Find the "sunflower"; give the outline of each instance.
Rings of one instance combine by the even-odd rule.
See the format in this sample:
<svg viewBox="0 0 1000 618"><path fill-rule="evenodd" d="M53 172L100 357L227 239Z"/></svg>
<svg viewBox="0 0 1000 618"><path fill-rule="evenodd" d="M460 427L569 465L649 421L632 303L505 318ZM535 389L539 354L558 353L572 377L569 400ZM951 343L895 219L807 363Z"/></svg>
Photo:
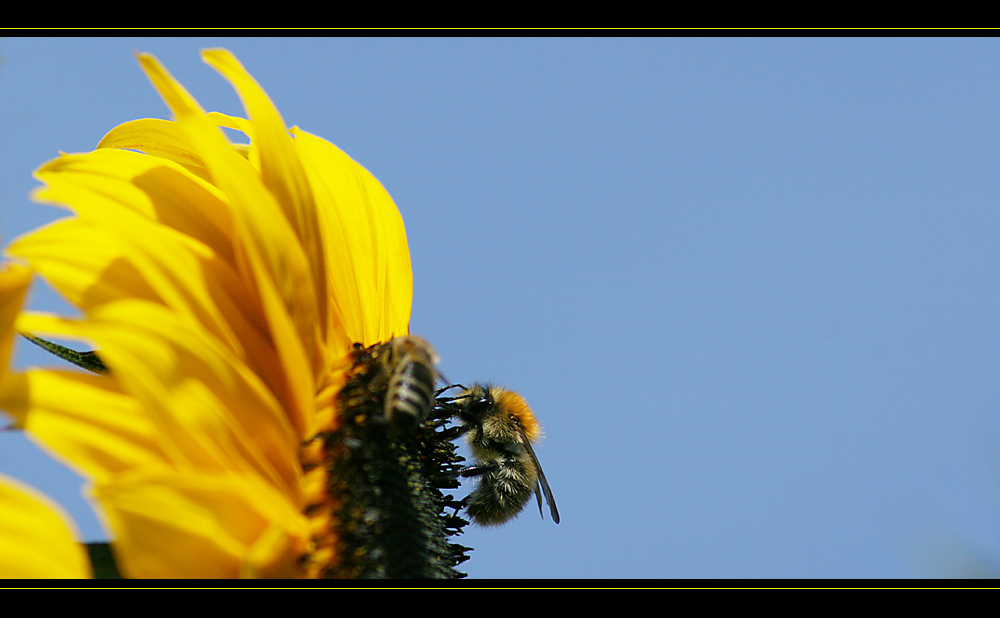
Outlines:
<svg viewBox="0 0 1000 618"><path fill-rule="evenodd" d="M389 195L370 173L329 142L285 123L265 92L227 50L203 50L203 60L225 77L241 97L248 119L206 112L152 55L140 54L138 60L176 120L142 119L116 126L90 154L65 154L39 168L35 200L69 208L73 214L19 238L7 249L11 256L25 261L82 312L80 319L24 312L16 320L20 332L91 342L108 371L91 375L70 370L31 369L12 385L2 403L20 428L88 479L121 570L127 577L301 577L413 573L426 577L427 571L343 570L345 530L354 529L367 510L353 504L342 477L358 465L344 446L344 419L364 418L362 403L344 403L345 385L364 393L382 344L408 333L413 279L403 220ZM418 456L393 450L399 439L375 436L387 445L375 455L390 457L401 470L411 470ZM410 491L417 502L442 501L432 486ZM250 145L232 144L219 127L241 131ZM431 535L441 535L447 521L438 520Z"/></svg>

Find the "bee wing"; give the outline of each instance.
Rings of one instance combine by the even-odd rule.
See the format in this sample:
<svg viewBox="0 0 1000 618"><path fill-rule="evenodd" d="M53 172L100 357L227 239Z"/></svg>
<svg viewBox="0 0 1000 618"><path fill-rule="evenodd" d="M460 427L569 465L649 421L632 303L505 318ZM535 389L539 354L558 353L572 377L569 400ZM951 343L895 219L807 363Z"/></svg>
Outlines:
<svg viewBox="0 0 1000 618"><path fill-rule="evenodd" d="M538 481L535 488L536 499L538 500L540 513L542 515L542 494L544 494L545 499L548 504L553 521L558 524L560 520L559 514L549 485L540 464L522 427L517 423L517 428L520 434L522 444L530 457L538 473Z"/></svg>

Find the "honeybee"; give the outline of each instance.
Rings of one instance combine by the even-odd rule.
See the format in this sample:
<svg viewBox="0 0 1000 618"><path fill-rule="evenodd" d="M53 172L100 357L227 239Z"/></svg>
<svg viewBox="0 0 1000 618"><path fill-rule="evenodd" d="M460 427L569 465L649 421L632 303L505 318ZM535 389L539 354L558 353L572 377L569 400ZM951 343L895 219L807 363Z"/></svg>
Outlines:
<svg viewBox="0 0 1000 618"><path fill-rule="evenodd" d="M490 526L503 524L520 513L534 492L538 502L540 515L544 518L542 511L543 494L555 523L559 523L560 518L551 490L533 449L531 443L541 437L541 428L527 402L518 394L498 386L473 384L471 388L456 385L464 391L450 399L476 462L460 471L459 475L465 477L479 477L479 486L463 501L467 512L477 524Z"/></svg>
<svg viewBox="0 0 1000 618"><path fill-rule="evenodd" d="M385 418L396 428L410 428L422 422L427 416L434 402L435 386L439 375L435 367L440 358L426 339L413 335L395 338L384 344L388 349L387 363L392 373L385 394L384 412Z"/></svg>

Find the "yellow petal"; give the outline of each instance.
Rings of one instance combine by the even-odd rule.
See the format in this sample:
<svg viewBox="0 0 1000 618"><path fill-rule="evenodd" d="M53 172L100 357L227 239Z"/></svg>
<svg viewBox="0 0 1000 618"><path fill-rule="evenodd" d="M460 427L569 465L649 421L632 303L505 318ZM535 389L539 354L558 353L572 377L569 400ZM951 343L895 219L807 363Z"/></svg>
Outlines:
<svg viewBox="0 0 1000 618"><path fill-rule="evenodd" d="M154 426L159 445L173 466L192 466L212 471L257 476L276 487L292 504L300 504L298 445L300 441L284 411L255 373L195 323L184 321L175 313L159 305L145 301L121 300L92 311L87 321L44 324L35 316L34 323L51 331L56 330L95 342L122 391L136 398Z"/></svg>
<svg viewBox="0 0 1000 618"><path fill-rule="evenodd" d="M288 508L286 501L267 486L244 479L185 470L180 472L139 473L96 487L94 494L106 508L109 520L117 534L115 545L123 574L132 578L234 578L253 573L261 574L288 573L294 570L296 557L303 553L308 535L305 519L300 513Z"/></svg>
<svg viewBox="0 0 1000 618"><path fill-rule="evenodd" d="M160 302L202 324L258 371L277 364L266 357L277 352L266 340L267 321L262 304L253 298L237 270L232 240L232 221L226 214L228 207L218 190L187 174L175 164L137 153L107 150L83 155L67 155L44 166L38 175L50 185L35 196L51 202L73 204L81 219L62 220L15 241L8 252L28 260L67 298L86 311L110 300L129 296ZM284 372L261 374L278 394L288 389Z"/></svg>
<svg viewBox="0 0 1000 618"><path fill-rule="evenodd" d="M111 130L98 144L97 149L120 149L135 150L184 165L202 169L206 166L197 153L191 150L185 132L177 123L160 119L141 119L124 123Z"/></svg>
<svg viewBox="0 0 1000 618"><path fill-rule="evenodd" d="M105 481L118 473L138 467L148 468L168 466L169 460L161 445L161 437L135 398L122 393L112 378L87 373L36 369L12 376L9 391L4 406L18 426L27 430L27 435L55 457L64 462L84 477Z"/></svg>
<svg viewBox="0 0 1000 618"><path fill-rule="evenodd" d="M31 271L23 266L10 264L4 267L0 272L0 376L7 369L11 354L14 331L14 322L21 309L31 278Z"/></svg>
<svg viewBox="0 0 1000 618"><path fill-rule="evenodd" d="M14 242L8 249L8 253L26 260L54 287L76 306L85 311L126 294L149 300L158 298L135 268L123 260L121 242L105 230L74 218L60 220L38 229Z"/></svg>
<svg viewBox="0 0 1000 618"><path fill-rule="evenodd" d="M329 270L332 305L331 311L343 325L350 340L368 345L386 341L409 332L409 320L412 302L412 271L403 221L392 199L378 180L333 144L297 128L293 128L296 148L305 164L320 208L323 228L330 230L326 246L329 263L337 266Z"/></svg>
<svg viewBox="0 0 1000 618"><path fill-rule="evenodd" d="M256 296L261 299L282 366L286 367L287 389L281 395L298 419L307 419L317 374L326 368L326 361L317 359L319 330L316 301L309 267L301 245L273 196L247 161L237 155L219 130L207 120L204 112L197 103L151 55L140 55L139 59L148 76L186 131L194 148L205 162L215 185L227 195L233 207L238 237L246 241L237 248L243 250L239 257L244 276L256 285Z"/></svg>
<svg viewBox="0 0 1000 618"><path fill-rule="evenodd" d="M0 557L0 577L27 579L52 578L88 578L92 576L86 552L76 539L78 535L72 529L68 519L57 505L38 493L5 476L0 475Z"/></svg>
<svg viewBox="0 0 1000 618"><path fill-rule="evenodd" d="M202 51L203 59L230 81L240 96L253 126L253 145L260 155L260 171L264 183L274 196L299 239L313 274L313 289L316 296L318 315L326 315L326 263L323 251L323 227L319 223L316 205L305 169L297 154L294 143L281 116L267 95L233 55L223 48Z"/></svg>
<svg viewBox="0 0 1000 618"><path fill-rule="evenodd" d="M148 221L154 221L199 241L233 264L233 222L225 196L215 187L182 166L163 159L125 150L106 149L84 154L66 154L45 164L34 175L48 186L34 193L35 200L58 205L68 204L84 220L103 225L129 223L137 216Z"/></svg>

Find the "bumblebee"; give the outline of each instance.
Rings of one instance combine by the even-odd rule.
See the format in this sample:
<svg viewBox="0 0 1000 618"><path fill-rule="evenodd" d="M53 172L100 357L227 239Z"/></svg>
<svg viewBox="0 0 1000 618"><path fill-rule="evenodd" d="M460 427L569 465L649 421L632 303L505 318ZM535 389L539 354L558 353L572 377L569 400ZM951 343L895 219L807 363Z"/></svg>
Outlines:
<svg viewBox="0 0 1000 618"><path fill-rule="evenodd" d="M383 345L388 347L388 354L385 358L391 373L385 397L384 415L391 425L398 428L407 428L414 427L425 419L433 405L436 382L439 374L434 366L440 361L438 355L426 340L417 336L411 335L395 338Z"/></svg>
<svg viewBox="0 0 1000 618"><path fill-rule="evenodd" d="M456 385L464 391L449 399L462 426L460 434L465 434L476 463L459 471L459 476L479 478L479 485L463 502L466 511L477 524L487 526L503 524L520 513L534 493L542 516L543 495L548 504L553 521L559 524L560 518L551 490L530 443L541 438L541 428L527 402L518 394L498 386L473 384L471 388Z"/></svg>

